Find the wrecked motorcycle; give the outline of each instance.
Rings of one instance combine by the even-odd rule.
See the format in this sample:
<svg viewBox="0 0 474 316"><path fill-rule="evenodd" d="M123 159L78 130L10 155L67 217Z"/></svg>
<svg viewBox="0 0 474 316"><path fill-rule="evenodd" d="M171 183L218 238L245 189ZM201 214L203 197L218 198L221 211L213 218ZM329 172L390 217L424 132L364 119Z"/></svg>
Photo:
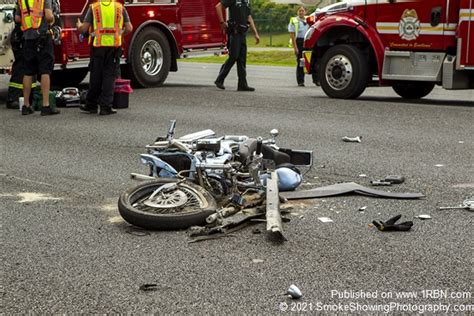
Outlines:
<svg viewBox="0 0 474 316"><path fill-rule="evenodd" d="M312 152L280 148L276 144L277 130L271 130L271 139L252 138L242 135L232 135L218 136L211 130L205 130L175 139L174 134L177 122L172 120L167 135L163 137L158 137L153 144L146 146L148 153L140 155L141 160L149 169L148 175L132 173L132 178L139 180L151 180L140 184L121 194L118 204L121 216L128 222L134 225L148 229L163 230L183 229L196 225L210 224L217 221L219 217L231 215L246 207L258 206L266 199L267 191L266 184L271 178L278 183L277 196L279 191L293 190L303 181L299 168L312 166Z"/></svg>

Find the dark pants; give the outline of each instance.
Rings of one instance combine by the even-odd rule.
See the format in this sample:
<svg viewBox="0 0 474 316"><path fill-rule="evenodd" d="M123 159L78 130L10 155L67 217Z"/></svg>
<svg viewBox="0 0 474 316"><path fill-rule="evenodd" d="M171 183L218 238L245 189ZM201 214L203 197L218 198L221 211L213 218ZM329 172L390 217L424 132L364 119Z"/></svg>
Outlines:
<svg viewBox="0 0 474 316"><path fill-rule="evenodd" d="M228 33L228 43L227 45L229 53L228 59L226 61L222 66L216 81L217 82L223 83L225 79L229 73L234 64L237 62L238 82L238 87L242 88L248 86L246 78L246 58L247 52L246 37L246 33L235 33L231 32L233 33Z"/></svg>
<svg viewBox="0 0 474 316"><path fill-rule="evenodd" d="M89 64L90 72L90 85L86 99L87 105L92 106L96 106L98 105L103 108L112 107L113 102L116 74L117 76L117 69L120 65L119 60L121 52L121 48L107 47L93 47L92 49L90 65Z"/></svg>
<svg viewBox="0 0 474 316"><path fill-rule="evenodd" d="M18 105L14 106L13 103L19 102L19 98L23 96L23 78L25 70L24 69L24 65L23 48L18 48L13 50L14 56L14 62L12 66L12 74L10 79L8 91L7 96L7 108L11 108L18 109Z"/></svg>
<svg viewBox="0 0 474 316"><path fill-rule="evenodd" d="M304 67L300 67L300 60L302 57L303 48L304 40L303 38L297 38L296 41L297 46L298 50L297 61L296 75L297 83L299 84L303 84L305 75L304 72Z"/></svg>

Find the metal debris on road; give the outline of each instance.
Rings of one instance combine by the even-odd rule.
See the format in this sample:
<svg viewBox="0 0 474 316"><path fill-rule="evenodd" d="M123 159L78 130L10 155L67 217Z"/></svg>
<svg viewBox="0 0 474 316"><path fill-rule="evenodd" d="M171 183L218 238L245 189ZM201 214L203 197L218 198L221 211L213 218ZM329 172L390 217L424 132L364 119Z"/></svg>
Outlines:
<svg viewBox="0 0 474 316"><path fill-rule="evenodd" d="M334 222L333 221L333 220L328 217L319 217L318 220L324 223Z"/></svg>
<svg viewBox="0 0 474 316"><path fill-rule="evenodd" d="M255 263L262 263L265 261L262 259L252 259L252 262Z"/></svg>
<svg viewBox="0 0 474 316"><path fill-rule="evenodd" d="M391 186L392 184L391 182L380 180L371 180L370 183L372 186Z"/></svg>
<svg viewBox="0 0 474 316"><path fill-rule="evenodd" d="M141 285L139 289L142 291L147 291L145 292L152 291L157 291L158 289L158 285L156 284L144 284L142 285Z"/></svg>
<svg viewBox="0 0 474 316"><path fill-rule="evenodd" d="M384 232L389 231L406 231L410 230L413 225L413 221L408 221L397 224L396 223L401 217L403 215L397 215L384 222L380 221L375 221L375 220L372 222L375 227L380 231Z"/></svg>
<svg viewBox="0 0 474 316"><path fill-rule="evenodd" d="M471 211L474 211L474 197L471 197L471 198L464 200L462 205L451 207L439 207L440 210L457 209L463 209Z"/></svg>
<svg viewBox="0 0 474 316"><path fill-rule="evenodd" d="M429 215L425 214L421 214L421 215L414 216L417 218L423 220L429 219L433 218Z"/></svg>
<svg viewBox="0 0 474 316"><path fill-rule="evenodd" d="M346 136L341 139L345 142L354 142L361 143L362 136L350 137Z"/></svg>
<svg viewBox="0 0 474 316"><path fill-rule="evenodd" d="M358 210L358 211L363 212L367 209L367 206L362 206L364 207L360 207Z"/></svg>
<svg viewBox="0 0 474 316"><path fill-rule="evenodd" d="M293 299L298 299L302 297L303 296L301 291L296 285L292 284L287 291L287 293L286 294L290 296Z"/></svg>

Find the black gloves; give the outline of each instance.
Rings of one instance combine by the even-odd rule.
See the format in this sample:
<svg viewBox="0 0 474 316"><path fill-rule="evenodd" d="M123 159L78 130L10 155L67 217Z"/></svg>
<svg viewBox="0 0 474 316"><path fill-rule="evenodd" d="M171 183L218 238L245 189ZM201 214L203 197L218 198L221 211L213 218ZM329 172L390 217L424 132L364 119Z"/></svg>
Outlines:
<svg viewBox="0 0 474 316"><path fill-rule="evenodd" d="M384 222L373 221L372 223L381 231L406 231L410 230L413 225L413 221L407 221L402 223L396 224L395 223L401 218L401 214L396 216Z"/></svg>

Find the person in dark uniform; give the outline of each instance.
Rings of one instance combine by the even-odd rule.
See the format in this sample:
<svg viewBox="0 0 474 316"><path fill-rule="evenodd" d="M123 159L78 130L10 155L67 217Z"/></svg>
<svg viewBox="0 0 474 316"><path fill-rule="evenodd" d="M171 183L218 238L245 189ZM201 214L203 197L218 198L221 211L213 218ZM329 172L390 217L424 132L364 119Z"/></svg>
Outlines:
<svg viewBox="0 0 474 316"><path fill-rule="evenodd" d="M48 25L54 24L54 17L52 9L52 0L19 0L19 12L16 13L15 20L17 23L21 23L21 27L24 39L23 45L25 74L23 78L23 87L24 105L22 108L22 114L26 115L34 113L30 103L30 97L33 79L33 76L41 75L41 87L43 98L43 105L41 111L41 116L59 114L59 110L53 110L49 105L50 77L54 67L54 50L51 36Z"/></svg>
<svg viewBox="0 0 474 316"><path fill-rule="evenodd" d="M19 99L23 94L23 88L24 64L23 47L23 33L21 29L21 23L15 21L15 26L11 34L10 42L14 56L14 61L12 67L12 72L9 84L7 95L7 100L6 104L7 108L12 109L19 109ZM15 8L15 16L17 11L19 15L19 7L18 2Z"/></svg>
<svg viewBox="0 0 474 316"><path fill-rule="evenodd" d="M249 24L254 34L257 45L260 40L255 24L251 15L249 0L220 0L216 7L218 17L223 31L227 32L228 40L227 45L229 53L229 57L221 68L217 78L214 83L219 89L225 89L224 81L234 64L237 62L238 82L238 91L254 91L255 89L249 86L246 79L246 61L247 53L246 34ZM230 17L227 23L224 18L224 8L228 8Z"/></svg>
<svg viewBox="0 0 474 316"><path fill-rule="evenodd" d="M288 26L288 30L290 34L290 40L296 56L297 62L296 75L298 86L304 86L304 68L300 64L300 59L302 58L302 54L304 42L304 37L309 27L306 21L305 15L306 11L304 7L299 7L297 12L297 16L291 18Z"/></svg>
<svg viewBox="0 0 474 316"><path fill-rule="evenodd" d="M122 36L128 33L132 32L133 28L126 10L122 4L114 0L107 1L101 0L91 4L87 12L83 23L78 20L76 25L79 33L84 34L92 27L91 32L92 48L90 66L90 85L86 99L86 104L80 107L81 111L92 113L97 113L99 106L100 108L99 115L108 115L117 113L112 108L116 75L120 64L120 59L122 51Z"/></svg>

